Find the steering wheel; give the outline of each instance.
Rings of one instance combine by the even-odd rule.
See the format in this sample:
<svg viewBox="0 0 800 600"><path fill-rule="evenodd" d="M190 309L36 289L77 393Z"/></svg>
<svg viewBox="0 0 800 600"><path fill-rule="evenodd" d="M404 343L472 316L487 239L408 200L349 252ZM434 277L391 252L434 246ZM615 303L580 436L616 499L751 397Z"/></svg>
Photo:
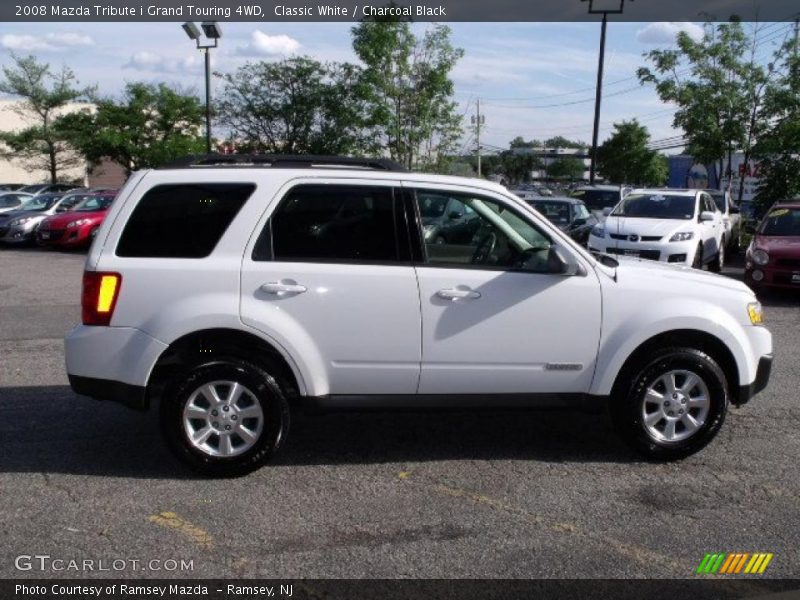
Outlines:
<svg viewBox="0 0 800 600"><path fill-rule="evenodd" d="M497 246L497 237L496 233L489 233L480 241L475 251L471 260L471 264L486 264Z"/></svg>

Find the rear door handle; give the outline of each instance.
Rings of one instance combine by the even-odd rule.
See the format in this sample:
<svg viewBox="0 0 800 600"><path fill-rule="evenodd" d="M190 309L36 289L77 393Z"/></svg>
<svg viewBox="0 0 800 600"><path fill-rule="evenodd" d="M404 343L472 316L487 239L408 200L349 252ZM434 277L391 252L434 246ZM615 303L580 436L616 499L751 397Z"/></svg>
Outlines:
<svg viewBox="0 0 800 600"><path fill-rule="evenodd" d="M293 282L285 281L281 281L279 282L269 282L264 284L259 288L264 292L270 294L281 296L292 294L300 294L307 291L306 287Z"/></svg>
<svg viewBox="0 0 800 600"><path fill-rule="evenodd" d="M470 289L451 288L449 289L442 289L437 292L437 296L444 299L448 299L453 301L461 299L477 299L481 297L481 293Z"/></svg>

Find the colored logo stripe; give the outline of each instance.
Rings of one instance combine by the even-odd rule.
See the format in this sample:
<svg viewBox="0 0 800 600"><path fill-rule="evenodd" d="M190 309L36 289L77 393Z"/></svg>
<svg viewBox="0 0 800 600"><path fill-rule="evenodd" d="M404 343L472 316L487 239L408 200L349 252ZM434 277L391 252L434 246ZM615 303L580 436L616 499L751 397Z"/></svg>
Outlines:
<svg viewBox="0 0 800 600"><path fill-rule="evenodd" d="M775 554L769 553L707 553L702 560L696 571L699 574L737 574L741 573L748 574L763 574Z"/></svg>

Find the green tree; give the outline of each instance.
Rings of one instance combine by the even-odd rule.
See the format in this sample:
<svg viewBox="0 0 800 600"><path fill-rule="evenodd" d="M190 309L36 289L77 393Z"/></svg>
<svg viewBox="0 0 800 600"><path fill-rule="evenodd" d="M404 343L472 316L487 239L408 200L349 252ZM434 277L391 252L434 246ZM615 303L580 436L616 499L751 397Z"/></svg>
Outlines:
<svg viewBox="0 0 800 600"><path fill-rule="evenodd" d="M718 174L730 173L732 153L742 151L748 160L754 144L766 124L759 116L766 86L772 72L757 62L758 25L751 36L737 19L726 23L706 24L702 39L695 41L685 31L677 35L677 48L651 51L645 55L652 64L652 68L640 68L637 73L641 83L653 83L662 101L676 104L678 108L675 114L673 124L684 131L688 141L687 152L706 165L716 164Z"/></svg>
<svg viewBox="0 0 800 600"><path fill-rule="evenodd" d="M33 56L22 57L11 54L13 65L2 69L4 78L0 82L0 91L21 99L9 109L19 115L27 126L16 132L0 132L0 141L7 147L2 156L21 161L27 168L48 171L52 182L58 181L60 172L81 165L81 158L70 145L68 140L58 126L60 120L64 118L64 110L69 104L90 96L95 89L91 87L80 88L72 71L64 66L60 72L53 72L48 64L39 63Z"/></svg>
<svg viewBox="0 0 800 600"><path fill-rule="evenodd" d="M585 170L584 164L582 160L568 156L556 159L548 165L547 172L549 177L555 179L565 179L572 180L581 178Z"/></svg>
<svg viewBox="0 0 800 600"><path fill-rule="evenodd" d="M570 140L562 136L555 136L555 137L545 140L543 145L548 148L574 148L579 149L588 147L588 145L582 142Z"/></svg>
<svg viewBox="0 0 800 600"><path fill-rule="evenodd" d="M274 62L258 62L246 64L233 73L215 73L225 84L217 105L217 121L231 132L239 145L256 152L299 154L364 154L378 151L379 147L369 130L365 115L368 111L360 69L352 64L321 63L305 56Z"/></svg>
<svg viewBox="0 0 800 600"><path fill-rule="evenodd" d="M436 168L445 157L452 154L462 134L461 117L453 100L454 87L449 75L464 51L452 46L450 28L437 24L418 37L414 35L408 22L395 19L381 20L365 20L352 29L354 51L364 65L362 80L368 103L368 121L380 142L392 158L408 167Z"/></svg>
<svg viewBox="0 0 800 600"><path fill-rule="evenodd" d="M767 87L761 118L769 124L768 130L760 136L754 150L754 156L759 159L760 185L755 200L756 207L762 212L776 201L791 199L800 195L800 48L793 38L785 45L781 67L775 71L780 75Z"/></svg>
<svg viewBox="0 0 800 600"><path fill-rule="evenodd" d="M96 100L96 111L92 114L73 114L65 116L59 127L89 161L96 163L105 158L111 159L124 167L128 173L135 170L160 166L182 156L203 151L205 147L204 138L201 134L201 127L204 121L204 107L196 96L179 92L162 83L155 85L137 82L127 85L121 99L105 98Z"/></svg>
<svg viewBox="0 0 800 600"><path fill-rule="evenodd" d="M617 183L628 183L638 185L663 185L667 176L667 167L664 159L655 151L648 149L650 135L646 127L639 124L637 119L614 124L614 133L597 148L597 168L604 178Z"/></svg>

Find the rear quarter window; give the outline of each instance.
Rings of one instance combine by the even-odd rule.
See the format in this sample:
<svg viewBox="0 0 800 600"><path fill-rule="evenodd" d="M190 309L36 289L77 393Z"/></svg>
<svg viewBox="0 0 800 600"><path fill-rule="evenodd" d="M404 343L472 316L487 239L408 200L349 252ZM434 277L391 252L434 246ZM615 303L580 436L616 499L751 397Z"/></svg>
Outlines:
<svg viewBox="0 0 800 600"><path fill-rule="evenodd" d="M123 257L182 258L201 258L209 256L241 208L257 187L251 183L211 183L205 184L187 183L162 185L152 188L142 197L126 224L117 247L117 255Z"/></svg>

